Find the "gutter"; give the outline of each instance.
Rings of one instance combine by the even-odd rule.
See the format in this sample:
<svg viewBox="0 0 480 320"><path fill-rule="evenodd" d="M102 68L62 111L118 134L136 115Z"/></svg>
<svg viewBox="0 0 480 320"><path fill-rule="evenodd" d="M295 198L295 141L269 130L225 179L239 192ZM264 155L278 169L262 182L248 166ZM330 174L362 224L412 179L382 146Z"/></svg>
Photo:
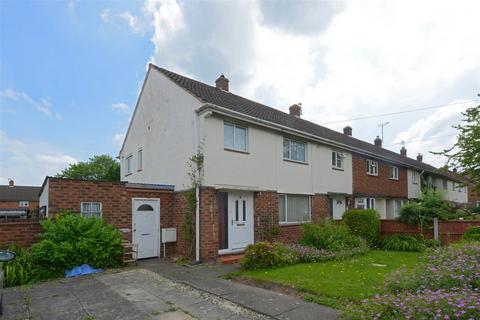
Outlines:
<svg viewBox="0 0 480 320"><path fill-rule="evenodd" d="M361 154L384 160L405 167L415 168L424 172L426 170L419 167L399 162L399 161L357 148L332 140L324 138L298 130L264 120L238 112L230 110L214 104L207 103L195 111L199 115L205 112L213 110L215 113L252 123L261 125L274 130L291 134L298 136L305 137L311 140L335 147L340 147L346 150L352 151ZM443 175L437 172L429 171L430 173L446 177L452 180L452 178ZM457 180L458 183L461 180Z"/></svg>

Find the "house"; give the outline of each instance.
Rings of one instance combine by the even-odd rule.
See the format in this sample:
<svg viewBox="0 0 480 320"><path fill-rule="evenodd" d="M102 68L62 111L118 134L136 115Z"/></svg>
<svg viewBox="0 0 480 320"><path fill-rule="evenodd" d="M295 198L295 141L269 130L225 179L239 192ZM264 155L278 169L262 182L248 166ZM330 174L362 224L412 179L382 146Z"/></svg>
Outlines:
<svg viewBox="0 0 480 320"><path fill-rule="evenodd" d="M348 207L377 208L384 217L396 217L403 202L419 197L422 178L429 177L436 182L450 179L453 184L460 182L456 177L447 176L421 160L408 158L403 148L400 154L383 148L378 140L373 144L352 137L352 129L348 127L341 133L301 119L301 104L293 104L286 113L229 92L229 80L221 74L213 87L150 64L132 119L119 155L123 179L129 183L166 184L174 186L175 195L192 188L187 163L190 157L201 151L204 160L201 172L201 186L196 189L198 203L196 215L196 259L206 259L243 250L247 245L263 238L267 232L285 243L299 240L302 224L330 217L339 218ZM451 201L467 202L462 193L456 191ZM178 229L178 238L182 238L182 230Z"/></svg>
<svg viewBox="0 0 480 320"><path fill-rule="evenodd" d="M0 185L0 219L15 218L25 218L38 209L39 199L39 193L40 187L32 186L19 186L15 185L13 180L9 180L9 185Z"/></svg>

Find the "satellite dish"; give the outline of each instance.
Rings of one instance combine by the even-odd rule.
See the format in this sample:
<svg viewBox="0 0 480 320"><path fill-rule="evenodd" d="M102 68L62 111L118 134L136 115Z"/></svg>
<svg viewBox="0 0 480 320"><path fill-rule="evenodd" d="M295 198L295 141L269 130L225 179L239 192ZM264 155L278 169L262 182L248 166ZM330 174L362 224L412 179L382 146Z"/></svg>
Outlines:
<svg viewBox="0 0 480 320"><path fill-rule="evenodd" d="M14 252L6 250L0 250L0 262L8 262L15 259L16 258L16 254Z"/></svg>

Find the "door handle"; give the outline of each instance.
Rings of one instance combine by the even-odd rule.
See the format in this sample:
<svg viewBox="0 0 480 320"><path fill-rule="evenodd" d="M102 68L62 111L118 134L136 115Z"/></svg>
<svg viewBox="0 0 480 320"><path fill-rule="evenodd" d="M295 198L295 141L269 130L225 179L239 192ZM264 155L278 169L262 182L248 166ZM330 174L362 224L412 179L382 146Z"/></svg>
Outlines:
<svg viewBox="0 0 480 320"><path fill-rule="evenodd" d="M145 234L141 234L141 236L150 235L150 233L143 233Z"/></svg>

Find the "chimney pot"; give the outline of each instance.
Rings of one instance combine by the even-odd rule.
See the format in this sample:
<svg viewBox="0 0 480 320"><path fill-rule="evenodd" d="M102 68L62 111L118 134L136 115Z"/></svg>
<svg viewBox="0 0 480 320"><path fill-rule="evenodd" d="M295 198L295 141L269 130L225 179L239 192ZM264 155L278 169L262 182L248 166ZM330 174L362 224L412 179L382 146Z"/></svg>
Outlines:
<svg viewBox="0 0 480 320"><path fill-rule="evenodd" d="M407 150L403 145L400 151L400 153L401 155L406 157L407 155Z"/></svg>
<svg viewBox="0 0 480 320"><path fill-rule="evenodd" d="M217 79L215 82L216 88L226 91L229 91L229 79L228 79L223 75L225 74L221 74Z"/></svg>
<svg viewBox="0 0 480 320"><path fill-rule="evenodd" d="M423 162L423 155L420 153L418 153L417 157L417 161L422 162Z"/></svg>
<svg viewBox="0 0 480 320"><path fill-rule="evenodd" d="M14 187L14 180L13 179L9 179L9 187Z"/></svg>
<svg viewBox="0 0 480 320"><path fill-rule="evenodd" d="M343 132L345 135L352 136L352 127L348 126L347 126L343 128Z"/></svg>
<svg viewBox="0 0 480 320"><path fill-rule="evenodd" d="M290 115L292 115L300 118L300 117L302 113L302 104L300 103L296 103L298 104L293 104L293 105L289 107L289 111Z"/></svg>
<svg viewBox="0 0 480 320"><path fill-rule="evenodd" d="M374 145L378 147L382 147L382 139L379 138L379 136L377 136L374 141Z"/></svg>

